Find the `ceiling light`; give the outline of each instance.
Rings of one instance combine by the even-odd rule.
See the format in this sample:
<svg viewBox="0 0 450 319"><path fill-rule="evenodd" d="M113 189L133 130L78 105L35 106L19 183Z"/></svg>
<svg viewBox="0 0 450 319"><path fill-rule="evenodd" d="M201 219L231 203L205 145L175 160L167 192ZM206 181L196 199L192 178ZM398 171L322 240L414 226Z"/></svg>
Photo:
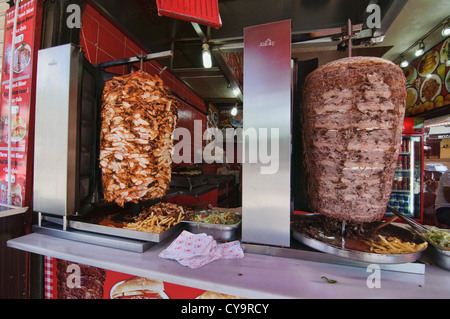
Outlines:
<svg viewBox="0 0 450 319"><path fill-rule="evenodd" d="M233 93L236 97L237 96L241 93L240 92L239 88L233 88Z"/></svg>
<svg viewBox="0 0 450 319"><path fill-rule="evenodd" d="M444 27L441 32L441 35L445 37L449 36L450 34L450 18L444 25Z"/></svg>
<svg viewBox="0 0 450 319"><path fill-rule="evenodd" d="M211 52L209 49L209 45L206 43L205 42L202 46L203 50L202 52L202 56L203 64L204 68L211 68L212 66Z"/></svg>
<svg viewBox="0 0 450 319"><path fill-rule="evenodd" d="M400 67L405 68L409 65L408 61L404 58L403 57L400 63Z"/></svg>
<svg viewBox="0 0 450 319"><path fill-rule="evenodd" d="M236 107L233 107L231 111L231 115L234 116L236 116L238 111Z"/></svg>
<svg viewBox="0 0 450 319"><path fill-rule="evenodd" d="M425 44L422 42L420 42L419 47L415 52L415 56L419 57L419 56L423 55L423 54L425 50Z"/></svg>

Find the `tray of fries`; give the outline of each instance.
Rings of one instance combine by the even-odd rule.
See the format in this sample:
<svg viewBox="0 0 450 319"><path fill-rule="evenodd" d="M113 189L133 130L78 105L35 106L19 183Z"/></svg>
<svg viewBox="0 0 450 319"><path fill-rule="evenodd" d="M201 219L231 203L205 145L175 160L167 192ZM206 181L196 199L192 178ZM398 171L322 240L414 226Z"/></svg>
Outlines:
<svg viewBox="0 0 450 319"><path fill-rule="evenodd" d="M375 233L373 231L382 222L376 222L371 225L367 225L367 231L360 234L349 237L345 236L343 237L335 233L329 233L326 228L320 223L315 224L315 220L320 216L316 214L308 214L301 216L297 216L291 226L292 236L299 242L319 251L326 253L357 261L384 264L395 264L411 262L418 260L427 248L427 242L408 229L392 224L388 224Z"/></svg>
<svg viewBox="0 0 450 319"><path fill-rule="evenodd" d="M180 232L185 226L181 221L184 216L184 211L182 207L174 204L166 203L158 203L147 208L144 208L138 216L131 216L128 212L111 210L106 213L93 212L89 215L95 215L96 218L88 217L81 219L71 219L68 223L69 227L79 230L107 235L151 242L160 242L177 232Z"/></svg>

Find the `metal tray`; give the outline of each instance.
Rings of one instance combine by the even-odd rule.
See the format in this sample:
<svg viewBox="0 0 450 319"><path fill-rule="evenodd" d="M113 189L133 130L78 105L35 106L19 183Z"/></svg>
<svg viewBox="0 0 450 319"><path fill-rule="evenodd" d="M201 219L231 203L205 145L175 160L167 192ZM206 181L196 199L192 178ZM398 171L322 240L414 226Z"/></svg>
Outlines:
<svg viewBox="0 0 450 319"><path fill-rule="evenodd" d="M184 227L183 223L179 223L159 234L147 232L133 230L113 227L84 222L69 220L68 225L71 228L84 231L113 236L139 240L153 242L157 243L162 241L173 234L177 232L181 232Z"/></svg>
<svg viewBox="0 0 450 319"><path fill-rule="evenodd" d="M424 240L428 242L428 248L431 253L432 254L430 254L432 258L438 265L447 270L450 270L450 250L447 250L442 248L437 244L433 241L429 239L422 233L416 231L419 236L420 237Z"/></svg>
<svg viewBox="0 0 450 319"><path fill-rule="evenodd" d="M444 269L450 270L450 251L443 248L439 245L433 241L427 238L426 234L427 228L416 222L412 219L407 216L388 206L388 209L392 212L398 217L408 224L411 228L420 238L428 243L429 250L431 251L431 255L434 261Z"/></svg>
<svg viewBox="0 0 450 319"><path fill-rule="evenodd" d="M336 246L331 245L316 239L310 237L294 229L291 229L293 237L300 242L312 248L322 252L357 261L380 264L397 264L417 261L422 255L426 248L413 253L401 254L385 254L373 253L341 248ZM410 235L412 241L417 241L417 236L412 232L402 227L398 227L391 224L386 226L394 229L399 232L405 233ZM304 216L304 218L310 218L314 217L314 214L310 214Z"/></svg>
<svg viewBox="0 0 450 319"><path fill-rule="evenodd" d="M104 204L96 204L83 207L79 215L68 216L67 224L68 228L88 232L143 241L157 243L162 241L176 232L180 232L186 226L179 223L159 234L104 225L100 223L103 219L107 217L113 222L120 224L127 222L133 222L135 217L139 213L140 209L137 211L133 211L134 205L127 205L123 208L116 205ZM156 200L151 200L146 203L152 205ZM54 219L51 217L45 216L46 219Z"/></svg>
<svg viewBox="0 0 450 319"><path fill-rule="evenodd" d="M447 270L450 270L450 251L444 251L432 245L430 246L431 254L431 255L433 259L438 265Z"/></svg>
<svg viewBox="0 0 450 319"><path fill-rule="evenodd" d="M231 225L226 225L206 223L201 223L193 221L189 221L183 220L182 223L187 224L187 227L190 232L197 234L201 233L205 233L212 236L215 240L223 242L229 241L240 240L240 233L242 220L235 224ZM238 212L234 214L241 216ZM201 211L197 213L202 213Z"/></svg>
<svg viewBox="0 0 450 319"><path fill-rule="evenodd" d="M414 253L402 254L384 254L370 253L362 252L354 250L347 250L338 248L324 243L318 240L309 237L305 235L293 230L293 237L300 242L310 247L322 252L327 253L349 259L363 262L379 264L395 264L413 262L419 259L425 249Z"/></svg>

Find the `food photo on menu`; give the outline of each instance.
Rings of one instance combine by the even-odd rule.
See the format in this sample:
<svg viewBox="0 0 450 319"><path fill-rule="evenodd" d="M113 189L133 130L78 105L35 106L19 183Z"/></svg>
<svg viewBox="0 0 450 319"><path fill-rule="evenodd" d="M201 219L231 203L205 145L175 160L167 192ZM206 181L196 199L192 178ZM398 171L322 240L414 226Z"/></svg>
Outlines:
<svg viewBox="0 0 450 319"><path fill-rule="evenodd" d="M450 38L435 46L404 69L404 73L407 81L407 93L406 116L416 116L422 113L432 111L444 106L450 104L450 65L449 54Z"/></svg>

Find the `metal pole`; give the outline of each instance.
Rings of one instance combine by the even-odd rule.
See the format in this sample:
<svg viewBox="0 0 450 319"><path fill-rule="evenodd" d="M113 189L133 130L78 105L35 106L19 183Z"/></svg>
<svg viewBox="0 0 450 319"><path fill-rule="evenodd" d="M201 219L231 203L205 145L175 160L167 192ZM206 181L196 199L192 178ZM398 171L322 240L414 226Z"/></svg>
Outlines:
<svg viewBox="0 0 450 319"><path fill-rule="evenodd" d="M352 23L350 19L348 19L348 23L347 27L348 33L348 43L349 57L352 57L352 32L353 34L352 27Z"/></svg>

